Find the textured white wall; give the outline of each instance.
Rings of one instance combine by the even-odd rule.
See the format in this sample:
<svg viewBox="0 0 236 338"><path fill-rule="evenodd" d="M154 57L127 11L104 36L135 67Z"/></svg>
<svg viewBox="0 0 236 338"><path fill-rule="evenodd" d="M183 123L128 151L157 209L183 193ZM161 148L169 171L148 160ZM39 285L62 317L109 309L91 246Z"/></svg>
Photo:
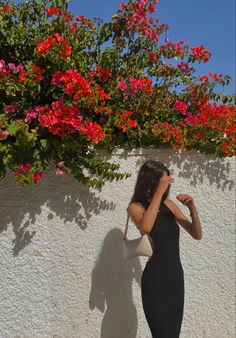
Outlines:
<svg viewBox="0 0 236 338"><path fill-rule="evenodd" d="M180 153L170 150L141 149L130 152L118 150L111 156L100 153L106 159L119 163L122 171L130 171L134 175L126 180L107 183L101 190L89 189L76 182L72 178L55 176L55 169L50 170L44 180L33 187L22 187L14 183L10 174L0 184L0 338L149 338L150 335L142 309L140 289L140 280L146 258L124 262L121 255L122 233L126 219L125 209L132 195L137 173L142 163L148 159L157 159L169 166L175 179L170 195L188 216L188 211L174 197L179 193L192 194L197 204L203 227L203 239L197 242L181 228L180 252L185 276L185 302L181 338L235 338L235 272L234 268L235 258L235 198L235 164L234 159L219 159L194 152ZM139 235L130 222L130 238Z"/></svg>

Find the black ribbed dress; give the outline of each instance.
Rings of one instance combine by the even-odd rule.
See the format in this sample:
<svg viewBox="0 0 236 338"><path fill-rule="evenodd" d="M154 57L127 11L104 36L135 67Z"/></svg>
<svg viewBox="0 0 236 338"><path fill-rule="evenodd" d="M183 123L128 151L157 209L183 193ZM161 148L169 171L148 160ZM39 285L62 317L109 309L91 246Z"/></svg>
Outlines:
<svg viewBox="0 0 236 338"><path fill-rule="evenodd" d="M179 253L179 244L180 230L174 215L163 201L160 206L160 211L158 214L150 234L155 246L151 259L147 262L142 275L141 284L141 290L144 313L151 331L153 338L178 338L180 334L183 316L184 304L184 274ZM146 209L150 203L146 200L139 201Z"/></svg>

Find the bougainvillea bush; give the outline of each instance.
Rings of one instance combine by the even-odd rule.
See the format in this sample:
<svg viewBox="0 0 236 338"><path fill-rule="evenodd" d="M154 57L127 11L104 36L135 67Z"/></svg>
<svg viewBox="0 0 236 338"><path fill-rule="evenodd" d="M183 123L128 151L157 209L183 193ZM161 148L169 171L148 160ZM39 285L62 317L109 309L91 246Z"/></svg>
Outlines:
<svg viewBox="0 0 236 338"><path fill-rule="evenodd" d="M73 175L78 181L91 186L100 187L106 180L121 179L129 176L129 173L118 173L119 165L102 160L97 150L102 148L111 153L114 148L133 149L138 147L173 148L182 151L194 149L204 153L211 153L221 157L235 155L234 130L235 107L233 95L225 95L216 91L216 87L228 85L229 76L211 73L196 76L195 67L200 63L206 63L212 55L203 45L190 47L183 41L170 41L165 38L169 25L160 23L155 13L158 0L135 0L122 3L109 22L104 23L101 19L91 19L83 16L75 17L68 10L67 2L62 0L46 1L29 0L19 4L10 3L6 1L0 3L0 176L4 177L7 167L11 170L17 181L24 184L41 181L50 162L56 163L56 175Z"/></svg>

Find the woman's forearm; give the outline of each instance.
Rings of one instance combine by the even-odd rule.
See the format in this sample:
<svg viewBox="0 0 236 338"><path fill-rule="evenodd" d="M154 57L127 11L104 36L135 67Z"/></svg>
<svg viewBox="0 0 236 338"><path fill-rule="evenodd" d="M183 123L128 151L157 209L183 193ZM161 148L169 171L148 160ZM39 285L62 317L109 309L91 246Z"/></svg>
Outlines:
<svg viewBox="0 0 236 338"><path fill-rule="evenodd" d="M159 213L159 210L163 194L160 190L157 189L154 195L150 204L146 210L140 222L140 224L142 228L144 231L149 233L151 231L155 221L158 213Z"/></svg>
<svg viewBox="0 0 236 338"><path fill-rule="evenodd" d="M194 205L189 209L190 211L190 215L192 222L192 227L191 225L192 230L192 234L194 238L199 239L203 238L202 237L202 230L201 221L200 221L196 206Z"/></svg>

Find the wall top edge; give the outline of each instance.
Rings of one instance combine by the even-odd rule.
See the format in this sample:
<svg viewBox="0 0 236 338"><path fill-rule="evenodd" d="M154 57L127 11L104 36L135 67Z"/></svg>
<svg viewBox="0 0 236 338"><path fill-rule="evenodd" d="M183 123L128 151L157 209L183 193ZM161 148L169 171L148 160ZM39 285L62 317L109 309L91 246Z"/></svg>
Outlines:
<svg viewBox="0 0 236 338"><path fill-rule="evenodd" d="M206 154L199 152L201 151L193 150L181 151L172 149L170 148L158 148L146 147L131 149L132 150L122 148L120 147L115 147L112 152L113 153L109 153L107 150L100 148L101 149L96 149L96 153L100 155L117 156L137 156L144 155L142 156L151 155L159 154L157 155L164 154L172 154L176 156L184 156L184 154L187 156L191 155L204 156L209 156L213 158L217 157L213 154Z"/></svg>

